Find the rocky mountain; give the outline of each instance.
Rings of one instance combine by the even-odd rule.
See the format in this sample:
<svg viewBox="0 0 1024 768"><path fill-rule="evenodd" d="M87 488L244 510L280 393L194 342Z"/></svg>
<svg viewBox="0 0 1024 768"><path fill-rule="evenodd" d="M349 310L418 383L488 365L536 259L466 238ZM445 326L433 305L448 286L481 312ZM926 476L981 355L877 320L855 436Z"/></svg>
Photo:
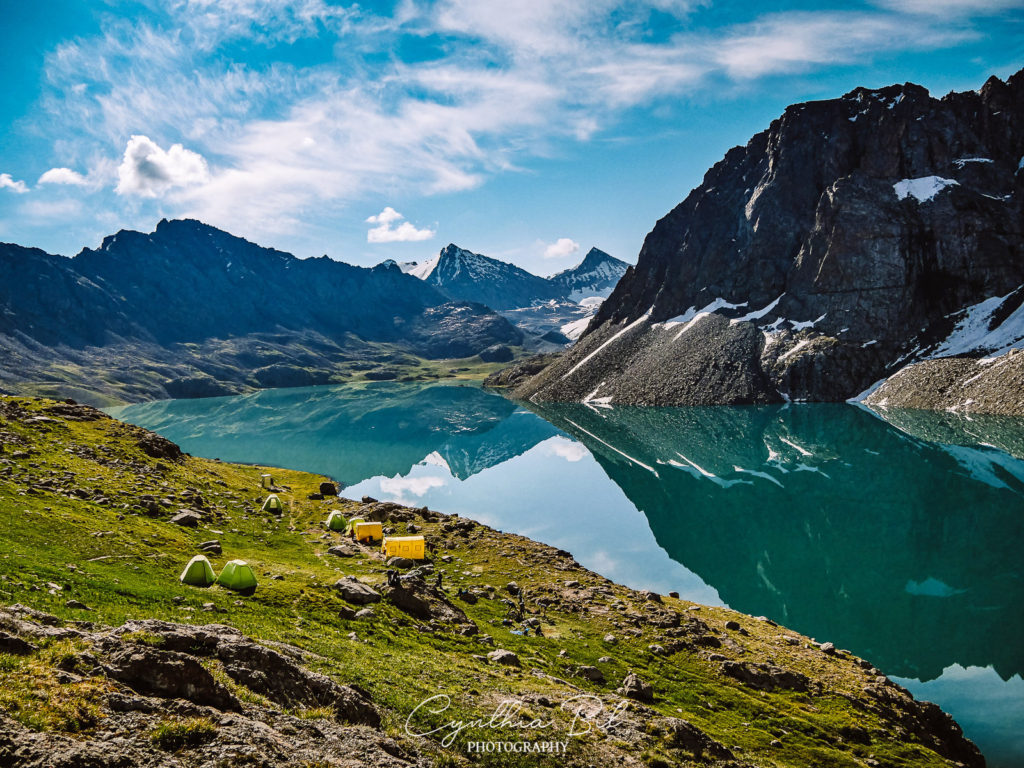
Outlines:
<svg viewBox="0 0 1024 768"><path fill-rule="evenodd" d="M627 269L629 265L596 248L592 248L581 263L576 266L558 273L548 278L549 282L559 287L570 300L579 301L595 296L605 298L610 294Z"/></svg>
<svg viewBox="0 0 1024 768"><path fill-rule="evenodd" d="M519 396L543 401L597 400L626 404L700 404L846 400L919 361L928 360L944 374L915 377L918 403L935 404L950 386L963 387L978 371L952 359L999 357L1024 343L1024 158L1024 71L1004 81L991 77L980 90L934 98L922 87L908 83L875 90L859 88L837 99L794 105L745 146L732 148L680 205L659 221L645 240L636 266L628 270L580 340L562 359L516 390ZM957 407L1024 413L1024 397L1004 386L982 406L965 396ZM1006 363L1007 369L1020 367L1018 355Z"/></svg>
<svg viewBox="0 0 1024 768"><path fill-rule="evenodd" d="M544 279L512 264L468 251L450 243L433 259L423 262L398 263L389 261L380 266L395 268L420 278L452 299L477 302L493 308L537 340L544 341L552 348L563 345L579 337L596 309L626 271L627 264L596 248L592 248L580 264ZM534 344L543 350L544 344Z"/></svg>
<svg viewBox="0 0 1024 768"><path fill-rule="evenodd" d="M124 230L106 238L98 249L86 249L72 259L10 244L0 244L0 348L6 353L0 365L0 378L8 388L29 391L63 379L59 373L73 365L81 381L97 370L121 383L120 399L135 400L169 396L221 394L243 387L326 383L341 363L376 357L368 347L389 345L382 362L392 362L404 352L435 359L471 356L496 344L520 344L523 336L510 323L480 304L451 300L429 285L391 269L354 267L325 257L302 260L290 254L265 248L193 220L164 221L150 234Z"/></svg>

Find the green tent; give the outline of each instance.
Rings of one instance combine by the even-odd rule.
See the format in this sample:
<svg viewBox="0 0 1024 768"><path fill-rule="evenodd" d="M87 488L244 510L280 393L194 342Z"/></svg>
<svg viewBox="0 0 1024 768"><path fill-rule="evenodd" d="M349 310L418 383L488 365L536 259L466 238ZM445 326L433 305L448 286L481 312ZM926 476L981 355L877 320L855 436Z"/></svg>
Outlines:
<svg viewBox="0 0 1024 768"><path fill-rule="evenodd" d="M276 494L271 494L266 499L262 507L262 511L269 512L280 515L284 513L284 505Z"/></svg>
<svg viewBox="0 0 1024 768"><path fill-rule="evenodd" d="M227 588L242 592L255 590L257 582L251 567L243 560L232 560L226 564L217 582Z"/></svg>
<svg viewBox="0 0 1024 768"><path fill-rule="evenodd" d="M337 510L332 510L328 518L327 523L328 529L335 531L344 531L347 525L346 521L341 511Z"/></svg>
<svg viewBox="0 0 1024 768"><path fill-rule="evenodd" d="M189 562L180 576L180 581L185 584L203 587L208 587L216 581L217 577L207 557L203 555L196 555Z"/></svg>
<svg viewBox="0 0 1024 768"><path fill-rule="evenodd" d="M358 517L350 520L345 530L345 534L349 534L354 533L355 527L358 523L365 522L365 518Z"/></svg>

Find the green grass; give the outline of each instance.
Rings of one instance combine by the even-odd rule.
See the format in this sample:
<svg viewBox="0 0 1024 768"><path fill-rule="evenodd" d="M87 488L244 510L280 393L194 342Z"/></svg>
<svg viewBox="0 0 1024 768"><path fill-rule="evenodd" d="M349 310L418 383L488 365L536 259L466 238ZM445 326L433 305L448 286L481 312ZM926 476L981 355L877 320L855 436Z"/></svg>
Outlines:
<svg viewBox="0 0 1024 768"><path fill-rule="evenodd" d="M154 745L166 751L177 751L184 748L199 746L215 738L217 731L216 725L209 718L171 718L163 721L151 732L150 738Z"/></svg>
<svg viewBox="0 0 1024 768"><path fill-rule="evenodd" d="M435 562L451 595L460 587L494 586L498 598L459 605L496 646L516 652L523 664L518 670L479 662L473 655L485 655L493 647L449 632L422 632L418 622L385 601L377 604L373 620L341 620L338 611L347 605L330 586L344 574L381 585L386 565L375 552L342 559L325 553L341 536L326 532L323 524L331 508L352 517L361 505L347 500L309 501L323 477L274 468L275 482L292 490L280 494L288 509L281 519L259 513L259 476L269 469L190 458L178 463L147 458L135 446L135 428L111 420L68 422L37 428L0 415L0 438L8 444L0 459L27 448L33 455L0 467L0 605L21 603L64 619L117 626L131 619L153 618L179 622L228 624L260 640L290 643L309 652L307 667L368 691L383 714L385 732L401 740L407 715L425 698L443 693L452 697L449 712L419 722L424 726L489 716L503 699L545 696L557 702L582 692L609 697L631 669L655 687L654 715L685 718L753 765L861 766L869 755L889 766L948 765L933 752L905 738L896 726L854 702L870 678L851 661L781 641L787 632L726 609L705 607L689 613L689 603L665 598L665 607L698 617L722 635L726 620L737 620L749 635L728 633L744 646L743 660L771 660L823 683L823 695L756 691L722 676L703 650L681 651L667 658L651 655L646 646L665 639L658 630L642 624L633 636L612 604L621 600L632 613L644 605L640 596L583 569L557 570L552 550L529 540L479 526L470 538L442 533L439 523L416 522L439 552L452 556L452 563ZM0 708L31 728L87 733L103 717L99 705L110 684L100 677L65 686L54 681L55 666L84 649L53 642L28 657L0 655ZM588 600L588 613L547 610L541 638L517 635L504 625L503 586L514 579L529 597L561 593L568 578L609 593ZM201 589L184 586L176 578L201 541L220 539L224 554L209 558L218 572L228 560L239 558L251 563L261 584L254 595L245 597L217 586ZM593 735L573 741L572 764L615 764L615 735ZM169 720L154 731L153 740L165 749L179 749L210 733L199 721ZM512 728L482 734L479 730L460 737L450 752L417 738L416 748L436 757L439 765L462 764L466 740L523 738ZM30 492L39 479L73 472L76 487L99 488L110 503L66 498L49 490ZM182 529L165 521L184 502L186 489L201 494L212 511L199 529ZM667 746L654 728L641 759L649 765L676 764L687 756ZM174 501L167 514L154 519L131 507L143 492ZM484 754L473 761L482 765L550 764L550 758ZM268 706L270 702L234 683L210 661L211 672L246 704ZM843 742L838 735L843 727L863 726L873 737L869 746ZM584 663L602 668L608 681L603 686L573 676L573 668ZM569 713L528 703L530 715L555 719L563 731L571 719ZM47 402L20 399L28 412L42 412ZM158 646L158 637L135 632L133 641ZM319 709L293 713L311 719L330 716ZM86 604L89 612L64 607L69 598ZM620 638L614 646L602 641L609 632Z"/></svg>

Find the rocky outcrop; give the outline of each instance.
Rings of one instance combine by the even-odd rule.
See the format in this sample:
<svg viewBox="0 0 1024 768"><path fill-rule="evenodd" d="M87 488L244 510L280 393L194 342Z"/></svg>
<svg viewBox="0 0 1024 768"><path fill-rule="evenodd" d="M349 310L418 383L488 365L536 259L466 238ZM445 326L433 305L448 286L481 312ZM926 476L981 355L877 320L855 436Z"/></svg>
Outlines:
<svg viewBox="0 0 1024 768"><path fill-rule="evenodd" d="M792 106L765 131L728 153L685 200L658 223L646 239L635 268L629 269L576 345L559 362L517 389L516 396L542 401L588 400L624 404L752 403L787 400L841 401L852 397L911 362L930 357L998 355L1022 343L1024 324L1018 316L1024 280L1024 173L1020 166L1021 128L1024 111L1024 71L1004 82L992 77L979 91L932 98L925 89L908 83L878 90L856 89L841 98Z"/></svg>

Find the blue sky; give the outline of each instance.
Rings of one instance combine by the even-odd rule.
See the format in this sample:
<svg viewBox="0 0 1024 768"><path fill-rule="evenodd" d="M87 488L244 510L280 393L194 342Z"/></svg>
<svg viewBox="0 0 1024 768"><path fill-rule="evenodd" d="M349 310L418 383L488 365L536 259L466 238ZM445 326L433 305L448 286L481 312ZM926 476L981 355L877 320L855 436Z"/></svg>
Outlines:
<svg viewBox="0 0 1024 768"><path fill-rule="evenodd" d="M323 254L356 264L429 258L449 242L547 274L572 265L594 245L634 262L646 232L699 182L708 167L769 123L789 103L838 96L856 87L914 81L938 94L979 87L990 74L1005 77L1024 66L1024 0L876 0L844 3L578 0L404 0L356 5L319 0L95 0L0 0L5 86L0 95L0 239L69 255L124 227L150 231L160 218L189 216L303 257Z"/></svg>

